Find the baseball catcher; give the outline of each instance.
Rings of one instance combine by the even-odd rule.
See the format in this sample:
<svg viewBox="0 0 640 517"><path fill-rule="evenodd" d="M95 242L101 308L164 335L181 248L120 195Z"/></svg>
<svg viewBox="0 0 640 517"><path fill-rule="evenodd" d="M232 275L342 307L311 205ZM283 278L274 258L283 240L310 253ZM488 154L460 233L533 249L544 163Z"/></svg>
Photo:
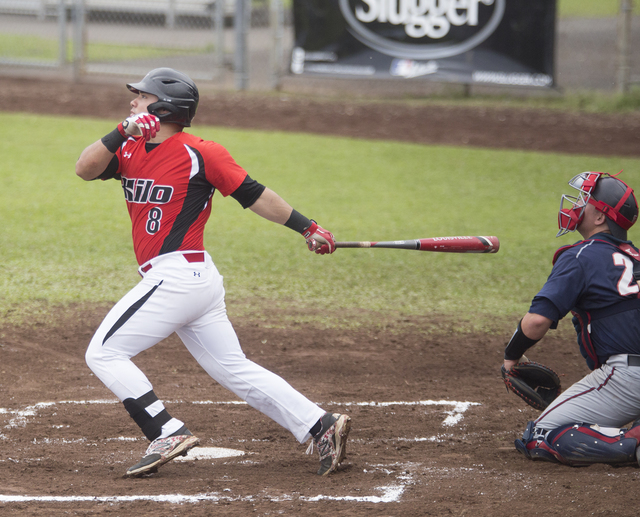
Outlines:
<svg viewBox="0 0 640 517"><path fill-rule="evenodd" d="M615 175L597 172L584 172L571 179L568 184L578 193L562 196L558 218L558 237L577 230L584 239L574 244L561 247L553 256L553 268L545 284L533 299L529 310L521 320L505 349L502 371L507 386L543 413L535 420L529 422L521 439L515 441L515 448L527 458L579 466L597 463L622 464L640 461L640 310L640 252L627 238L627 232L638 219L638 205L633 189ZM525 352L533 346L570 311L581 353L592 372L560 394L558 376L547 368L521 361Z"/></svg>

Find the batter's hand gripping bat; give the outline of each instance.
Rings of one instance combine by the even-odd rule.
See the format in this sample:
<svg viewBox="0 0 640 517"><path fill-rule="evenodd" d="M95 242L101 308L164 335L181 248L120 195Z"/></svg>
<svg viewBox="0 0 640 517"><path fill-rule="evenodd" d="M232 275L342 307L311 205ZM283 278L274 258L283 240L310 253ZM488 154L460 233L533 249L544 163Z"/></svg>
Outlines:
<svg viewBox="0 0 640 517"><path fill-rule="evenodd" d="M381 248L404 249L438 252L461 253L494 253L498 252L500 245L498 237L494 236L455 236L451 237L439 237L419 239L394 241L370 242L363 241L359 242L335 242L336 248Z"/></svg>

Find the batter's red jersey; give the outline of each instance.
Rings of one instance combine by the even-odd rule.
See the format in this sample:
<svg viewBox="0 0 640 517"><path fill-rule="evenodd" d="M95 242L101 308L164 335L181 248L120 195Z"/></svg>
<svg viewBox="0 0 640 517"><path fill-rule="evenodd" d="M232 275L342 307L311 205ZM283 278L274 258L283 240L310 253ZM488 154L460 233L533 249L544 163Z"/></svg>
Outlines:
<svg viewBox="0 0 640 517"><path fill-rule="evenodd" d="M132 232L134 249L138 263L142 264L159 255L180 250L204 250L203 237L204 228L211 211L211 198L216 189L224 196L231 194L239 187L247 175L246 171L239 166L224 147L214 142L206 141L187 133L179 132L147 153L144 139L140 137L130 137L117 152L119 163L117 173L121 174L122 185L132 223Z"/></svg>

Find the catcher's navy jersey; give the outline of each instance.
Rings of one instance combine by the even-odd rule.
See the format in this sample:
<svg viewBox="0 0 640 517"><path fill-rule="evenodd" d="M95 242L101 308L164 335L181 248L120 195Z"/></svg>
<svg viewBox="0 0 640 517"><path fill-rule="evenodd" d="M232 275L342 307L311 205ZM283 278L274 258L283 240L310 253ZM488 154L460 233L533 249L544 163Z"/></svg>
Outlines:
<svg viewBox="0 0 640 517"><path fill-rule="evenodd" d="M574 315L574 321L581 350L591 368L603 363L613 354L640 354L640 307L630 300L638 299L640 289L633 276L634 259L618 247L626 245L637 254L638 250L628 241L621 241L608 234L600 233L563 250L558 256L547 282L533 300L529 312L545 316L556 323L571 311Z"/></svg>

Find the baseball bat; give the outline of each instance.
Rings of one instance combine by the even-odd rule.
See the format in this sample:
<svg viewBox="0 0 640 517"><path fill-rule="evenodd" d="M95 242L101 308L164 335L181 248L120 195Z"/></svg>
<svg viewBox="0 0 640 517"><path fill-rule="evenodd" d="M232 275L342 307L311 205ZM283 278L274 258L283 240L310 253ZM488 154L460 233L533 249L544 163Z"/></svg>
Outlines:
<svg viewBox="0 0 640 517"><path fill-rule="evenodd" d="M461 253L494 253L498 252L500 245L498 237L494 236L453 236L451 237L440 237L406 240L370 242L365 241L355 242L336 242L336 248L380 248L403 249L438 252Z"/></svg>

